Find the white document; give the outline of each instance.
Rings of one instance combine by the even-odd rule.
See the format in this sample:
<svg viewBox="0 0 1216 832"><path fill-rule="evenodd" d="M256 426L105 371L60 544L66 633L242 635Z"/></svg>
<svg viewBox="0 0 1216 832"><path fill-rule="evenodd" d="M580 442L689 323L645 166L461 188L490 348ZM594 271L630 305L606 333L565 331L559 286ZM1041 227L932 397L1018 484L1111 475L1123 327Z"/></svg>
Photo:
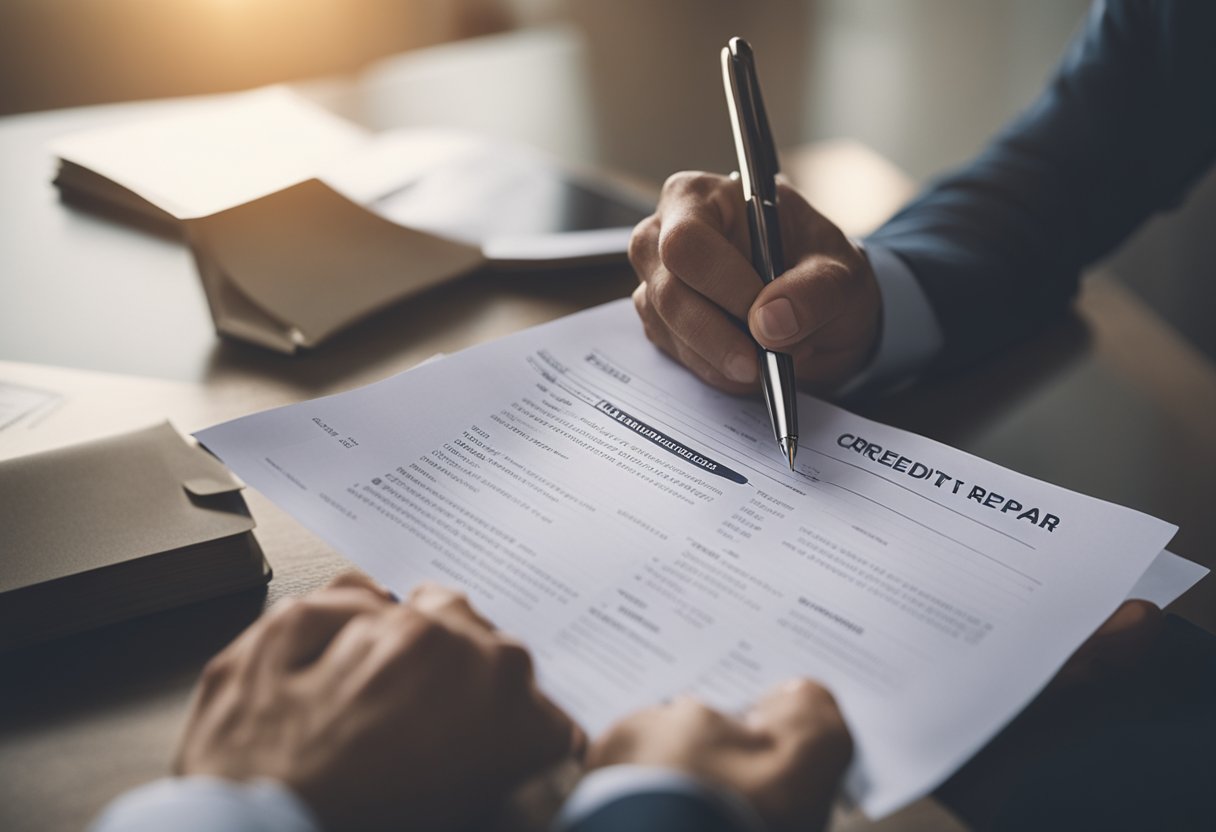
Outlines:
<svg viewBox="0 0 1216 832"><path fill-rule="evenodd" d="M1137 599L1150 601L1159 607L1164 607L1176 600L1210 572L1207 568L1164 549L1153 561L1147 570L1137 581L1128 594L1128 599Z"/></svg>
<svg viewBox="0 0 1216 832"><path fill-rule="evenodd" d="M357 126L325 110L284 87L268 87L236 95L205 99L167 115L133 123L121 123L63 137L54 142L51 149L58 157L91 170L123 186L180 220L212 215L294 185L312 177L336 159L358 152L370 142L370 135Z"/></svg>
<svg viewBox="0 0 1216 832"><path fill-rule="evenodd" d="M931 790L970 757L1035 695L1071 653L1119 604L1176 530L1163 521L1020 475L931 440L878 424L808 397L801 397L798 471L792 474L776 449L763 403L712 391L649 345L628 301L620 301L460 353L361 389L248 417L200 432L198 438L244 478L376 577L399 592L427 579L463 588L486 616L530 645L543 688L594 735L625 714L683 691L738 712L778 682L801 675L824 682L841 704L857 747L845 788L870 816L883 816Z"/></svg>
<svg viewBox="0 0 1216 832"><path fill-rule="evenodd" d="M60 400L59 393L9 382L0 379L0 432L12 427L27 417L52 405Z"/></svg>

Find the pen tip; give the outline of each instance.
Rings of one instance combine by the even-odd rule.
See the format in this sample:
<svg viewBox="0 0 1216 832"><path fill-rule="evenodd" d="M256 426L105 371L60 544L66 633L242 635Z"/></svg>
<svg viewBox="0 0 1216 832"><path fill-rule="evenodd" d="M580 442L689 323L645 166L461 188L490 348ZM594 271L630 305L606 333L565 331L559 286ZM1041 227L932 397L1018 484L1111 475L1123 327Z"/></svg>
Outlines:
<svg viewBox="0 0 1216 832"><path fill-rule="evenodd" d="M797 442L792 438L787 439L783 439L779 442L781 449L788 457L789 466L791 471L795 471L794 463L797 449Z"/></svg>

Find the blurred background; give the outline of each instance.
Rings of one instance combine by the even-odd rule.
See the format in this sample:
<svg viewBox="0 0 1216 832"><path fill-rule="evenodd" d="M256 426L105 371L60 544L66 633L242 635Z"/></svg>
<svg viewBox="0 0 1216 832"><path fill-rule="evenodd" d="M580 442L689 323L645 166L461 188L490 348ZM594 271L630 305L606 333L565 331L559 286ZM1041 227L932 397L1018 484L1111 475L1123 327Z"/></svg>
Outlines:
<svg viewBox="0 0 1216 832"><path fill-rule="evenodd" d="M875 151L918 182L968 158L997 127L1033 99L1087 10L1084 0L666 0L151 0L6 0L0 6L0 115L117 101L222 92L279 82L297 82L323 103L374 128L441 122L495 131L538 144L574 163L595 165L654 182L683 167L728 171L733 165L718 75L717 52L730 34L743 34L756 46L774 130L783 149L835 137L855 139ZM1208 322L1216 306L1216 236L1216 176L1209 176L1180 212L1154 221L1111 260L1110 269L1210 358L1216 358L1216 328Z"/></svg>

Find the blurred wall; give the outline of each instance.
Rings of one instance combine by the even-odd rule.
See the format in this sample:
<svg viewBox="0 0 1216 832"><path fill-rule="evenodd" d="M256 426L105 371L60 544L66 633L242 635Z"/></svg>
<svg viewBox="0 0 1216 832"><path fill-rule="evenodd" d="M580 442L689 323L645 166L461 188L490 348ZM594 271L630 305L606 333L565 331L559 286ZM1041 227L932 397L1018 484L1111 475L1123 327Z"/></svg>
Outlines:
<svg viewBox="0 0 1216 832"><path fill-rule="evenodd" d="M849 136L870 145L919 181L967 159L1006 121L1030 102L1045 83L1090 3L1084 0L817 0L810 60L811 77L803 133L809 139Z"/></svg>
<svg viewBox="0 0 1216 832"><path fill-rule="evenodd" d="M779 2L751 2L736 0L505 0L522 24L561 22L575 26L586 40L586 71L592 99L599 155L606 165L658 181L681 169L701 169L726 172L736 167L718 55L732 35L745 36L755 49L768 112L778 144L788 146L802 141L806 116L809 47L812 30L812 4L798 0Z"/></svg>
<svg viewBox="0 0 1216 832"><path fill-rule="evenodd" d="M0 5L0 114L101 102L225 91L355 70L375 58L415 47L503 29L511 23L498 0L153 0L1 0Z"/></svg>

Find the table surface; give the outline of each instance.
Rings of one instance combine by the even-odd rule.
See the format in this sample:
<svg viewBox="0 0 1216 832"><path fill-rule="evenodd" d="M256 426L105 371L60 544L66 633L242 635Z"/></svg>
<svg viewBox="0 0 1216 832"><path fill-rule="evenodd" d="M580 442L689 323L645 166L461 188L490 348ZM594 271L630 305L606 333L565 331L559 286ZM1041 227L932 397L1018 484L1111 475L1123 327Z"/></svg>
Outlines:
<svg viewBox="0 0 1216 832"><path fill-rule="evenodd" d="M147 111L165 104L131 104L11 117L0 122L0 378L63 390L70 405L63 417L70 432L106 432L171 417L185 431L258 409L354 387L413 366L436 352L449 352L628 293L635 281L626 267L533 274L483 272L436 289L358 325L318 351L291 358L215 338L191 261L183 245L67 208L57 200L46 141L62 133ZM1088 281L1069 320L980 370L924 386L866 408L865 415L936 438L1024 473L1162 517L1181 526L1171 549L1211 567L1216 565L1216 474L1216 369L1130 294L1101 276ZM273 600L317 587L346 565L341 557L255 492L248 495L264 549L276 572L268 591L218 599L6 655L0 674L0 829L81 829L101 805L126 788L165 773L196 675L205 661ZM1208 579L1175 605L1175 611L1216 631L1216 581ZM0 458L5 444L28 440L0 433Z"/></svg>

